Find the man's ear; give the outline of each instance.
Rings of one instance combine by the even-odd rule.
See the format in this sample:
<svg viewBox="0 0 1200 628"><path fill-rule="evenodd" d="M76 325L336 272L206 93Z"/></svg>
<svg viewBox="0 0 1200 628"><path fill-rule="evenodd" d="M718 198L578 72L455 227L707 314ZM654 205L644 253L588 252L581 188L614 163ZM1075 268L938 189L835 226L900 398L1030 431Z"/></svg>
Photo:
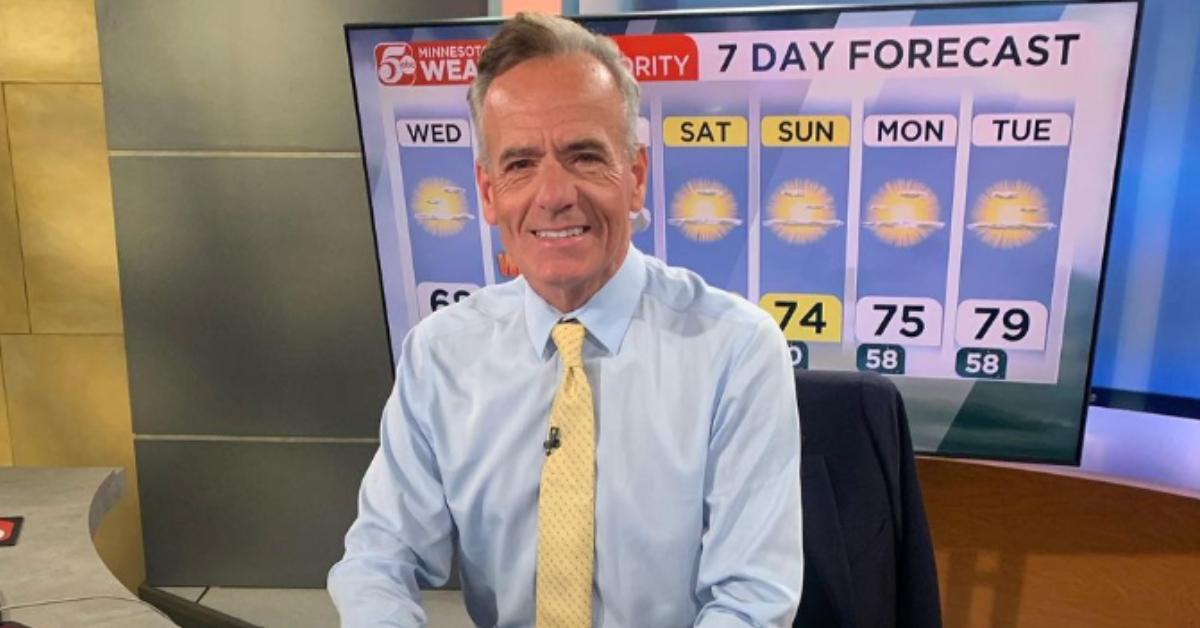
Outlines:
<svg viewBox="0 0 1200 628"><path fill-rule="evenodd" d="M639 145L633 157L631 168L635 183L631 204L630 213L638 213L645 205L645 200L648 178L648 156L646 146Z"/></svg>
<svg viewBox="0 0 1200 628"><path fill-rule="evenodd" d="M494 208L494 190L489 172L485 166L478 160L475 161L475 177L482 205L482 213L484 218L489 225L496 226L496 218Z"/></svg>

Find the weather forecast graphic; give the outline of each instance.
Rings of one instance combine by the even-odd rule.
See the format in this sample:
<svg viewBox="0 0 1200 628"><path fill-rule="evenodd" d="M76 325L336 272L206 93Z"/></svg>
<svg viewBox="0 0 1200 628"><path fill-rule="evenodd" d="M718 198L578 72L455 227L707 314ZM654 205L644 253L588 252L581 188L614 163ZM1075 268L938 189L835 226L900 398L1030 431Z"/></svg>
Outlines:
<svg viewBox="0 0 1200 628"><path fill-rule="evenodd" d="M466 189L444 178L427 178L418 183L412 202L413 217L431 234L442 236L452 235L461 231L466 224L475 218L469 213L465 199Z"/></svg>
<svg viewBox="0 0 1200 628"><path fill-rule="evenodd" d="M771 316L788 344L795 369L869 371L893 377L913 406L913 439L921 449L959 454L997 451L996 433L1008 438L1003 454L1026 459L1069 461L1075 450L1086 388L1137 20L1137 2L1018 1L1000 6L965 4L860 10L824 7L579 18L587 28L610 35L639 88L639 101L629 111L631 137L645 156L645 178L629 208L631 246L757 305ZM525 281L499 230L487 222L486 199L475 184L479 134L466 97L482 52L500 21L350 26L347 33L392 351L399 354L405 333L424 318L500 283Z"/></svg>
<svg viewBox="0 0 1200 628"><path fill-rule="evenodd" d="M842 226L844 222L836 218L837 210L831 193L819 183L810 180L798 179L788 181L779 187L769 200L768 206L769 218L762 223L779 238L791 244L804 244L816 241L824 237L833 229Z"/></svg>
<svg viewBox="0 0 1200 628"><path fill-rule="evenodd" d="M985 243L998 248L1012 248L1030 244L1043 233L1053 229L1057 226L1048 220L1047 202L1041 191L1032 185L1021 181L1003 181L989 187L976 202L973 211L973 221L966 226Z"/></svg>
<svg viewBox="0 0 1200 628"><path fill-rule="evenodd" d="M906 179L889 181L870 199L868 219L861 224L870 230L883 241L894 246L909 247L921 242L934 232L945 227L945 222L939 220L940 205L937 197L929 187L920 181Z"/></svg>
<svg viewBox="0 0 1200 628"><path fill-rule="evenodd" d="M743 223L737 216L737 202L729 188L717 181L706 179L693 179L685 183L675 194L669 224L678 228L689 238L696 241L706 242L718 240L726 236L733 227Z"/></svg>

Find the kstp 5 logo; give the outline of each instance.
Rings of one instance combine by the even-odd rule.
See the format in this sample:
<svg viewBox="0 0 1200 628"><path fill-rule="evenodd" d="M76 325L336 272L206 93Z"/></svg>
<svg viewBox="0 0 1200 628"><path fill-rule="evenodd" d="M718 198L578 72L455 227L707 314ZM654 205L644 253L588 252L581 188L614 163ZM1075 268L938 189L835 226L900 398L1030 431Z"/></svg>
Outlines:
<svg viewBox="0 0 1200 628"><path fill-rule="evenodd" d="M389 43L376 46L375 51L377 74L379 81L385 85L414 85L417 77L417 64L412 46L407 43Z"/></svg>
<svg viewBox="0 0 1200 628"><path fill-rule="evenodd" d="M478 60L486 40L440 40L436 41L402 42L385 42L377 44L374 49L378 81L385 86L439 86L468 84L476 77Z"/></svg>

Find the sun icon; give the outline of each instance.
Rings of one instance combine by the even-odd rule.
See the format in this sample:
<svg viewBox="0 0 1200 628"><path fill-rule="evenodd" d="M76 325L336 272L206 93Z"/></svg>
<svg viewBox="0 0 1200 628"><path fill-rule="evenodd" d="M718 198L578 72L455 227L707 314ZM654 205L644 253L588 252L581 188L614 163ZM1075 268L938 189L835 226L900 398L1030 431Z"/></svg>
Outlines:
<svg viewBox="0 0 1200 628"><path fill-rule="evenodd" d="M1022 181L1002 181L992 185L981 194L974 205L972 215L974 221L966 226L985 243L993 247L1005 249L1018 247L1031 243L1042 233L1054 229L1056 225L1048 220L1048 211L1045 198L1037 187Z"/></svg>
<svg viewBox="0 0 1200 628"><path fill-rule="evenodd" d="M439 236L451 236L461 231L467 222L475 218L468 210L464 188L457 186L450 180L436 177L422 179L414 191L411 205L413 216L422 227L431 234Z"/></svg>
<svg viewBox="0 0 1200 628"><path fill-rule="evenodd" d="M742 222L737 216L737 203L731 191L725 186L717 181L706 179L691 179L679 188L672 199L670 224L680 228L684 235L693 240L707 242L721 239Z"/></svg>
<svg viewBox="0 0 1200 628"><path fill-rule="evenodd" d="M885 183L870 200L867 220L862 223L884 242L899 247L911 247L924 240L937 230L944 228L945 223L938 219L940 209L938 199L931 189L919 180L897 179Z"/></svg>
<svg viewBox="0 0 1200 628"><path fill-rule="evenodd" d="M769 218L762 223L771 229L780 239L792 244L805 244L819 240L831 230L844 224L841 220L836 219L836 209L832 196L824 186L811 180L795 179L784 182L771 196L768 206Z"/></svg>

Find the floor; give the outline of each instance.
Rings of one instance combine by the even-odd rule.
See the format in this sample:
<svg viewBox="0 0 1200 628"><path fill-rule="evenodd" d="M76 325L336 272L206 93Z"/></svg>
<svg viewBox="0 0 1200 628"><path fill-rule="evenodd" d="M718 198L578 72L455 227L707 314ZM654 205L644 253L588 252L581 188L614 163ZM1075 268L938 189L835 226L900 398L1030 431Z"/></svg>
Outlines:
<svg viewBox="0 0 1200 628"><path fill-rule="evenodd" d="M338 624L336 611L326 591L322 589L264 589L209 587L160 587L161 590L200 604L250 623L267 628L336 628ZM465 611L460 591L425 591L423 595L422 604L429 618L428 625L437 628L475 628Z"/></svg>

